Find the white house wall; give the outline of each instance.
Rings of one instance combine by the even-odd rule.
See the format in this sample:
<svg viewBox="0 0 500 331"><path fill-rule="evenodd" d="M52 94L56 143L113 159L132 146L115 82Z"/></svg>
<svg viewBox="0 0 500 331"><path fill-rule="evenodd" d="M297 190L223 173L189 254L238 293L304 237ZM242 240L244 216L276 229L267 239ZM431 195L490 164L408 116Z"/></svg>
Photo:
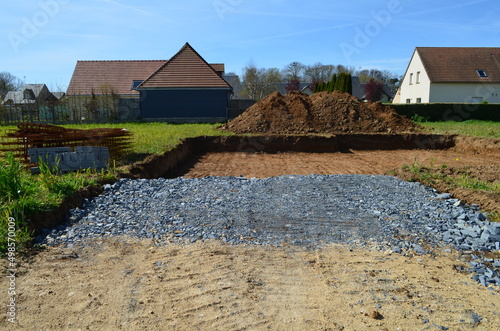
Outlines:
<svg viewBox="0 0 500 331"><path fill-rule="evenodd" d="M431 83L430 103L474 103L483 101L487 101L489 103L500 103L500 84L479 84L457 83ZM404 102L403 98L401 102Z"/></svg>
<svg viewBox="0 0 500 331"><path fill-rule="evenodd" d="M401 93L398 101L401 103L411 103L418 103L416 102L426 103L430 102L430 81L419 55L415 50L406 72L400 89Z"/></svg>

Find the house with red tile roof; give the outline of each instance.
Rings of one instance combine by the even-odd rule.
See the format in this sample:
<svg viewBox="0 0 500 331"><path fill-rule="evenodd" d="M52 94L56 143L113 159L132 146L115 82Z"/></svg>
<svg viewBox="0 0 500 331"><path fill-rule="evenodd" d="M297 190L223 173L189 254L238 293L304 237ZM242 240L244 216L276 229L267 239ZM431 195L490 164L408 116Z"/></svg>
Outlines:
<svg viewBox="0 0 500 331"><path fill-rule="evenodd" d="M169 60L135 61L78 61L67 91L67 96L73 120L85 119L92 120L161 120L175 122L197 122L204 121L214 122L227 120L227 105L232 88L222 77L224 70L224 63L208 64L187 42L179 52Z"/></svg>
<svg viewBox="0 0 500 331"><path fill-rule="evenodd" d="M163 120L180 122L191 121L226 121L228 104L232 88L216 70L219 65L215 68L206 62L187 42L179 52L136 87L141 97L140 109L142 118L148 120Z"/></svg>
<svg viewBox="0 0 500 331"><path fill-rule="evenodd" d="M414 52L406 71L400 87L392 103L478 103L484 102L493 103L500 103L500 48L450 47L417 47Z"/></svg>

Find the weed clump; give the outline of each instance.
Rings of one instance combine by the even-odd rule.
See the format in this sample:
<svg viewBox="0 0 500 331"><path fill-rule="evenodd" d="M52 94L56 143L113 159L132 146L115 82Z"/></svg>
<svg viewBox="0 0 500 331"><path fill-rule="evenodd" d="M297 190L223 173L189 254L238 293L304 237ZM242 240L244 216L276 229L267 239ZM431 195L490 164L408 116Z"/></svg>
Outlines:
<svg viewBox="0 0 500 331"><path fill-rule="evenodd" d="M107 171L98 171L91 169L71 173L61 174L56 167L52 168L43 162L39 163L40 174L31 174L10 152L5 159L0 159L0 255L7 251L8 237L8 220L15 219L15 239L20 249L25 246L32 240L32 234L29 230L29 216L35 213L49 210L57 206L67 197L84 187L97 184L99 179L113 179L114 175Z"/></svg>

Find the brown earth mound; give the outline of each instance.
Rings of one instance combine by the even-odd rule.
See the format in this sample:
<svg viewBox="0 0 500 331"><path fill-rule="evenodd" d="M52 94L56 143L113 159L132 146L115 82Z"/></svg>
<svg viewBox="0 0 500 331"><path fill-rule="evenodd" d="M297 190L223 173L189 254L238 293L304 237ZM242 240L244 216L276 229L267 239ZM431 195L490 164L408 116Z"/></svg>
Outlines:
<svg viewBox="0 0 500 331"><path fill-rule="evenodd" d="M336 91L330 93L324 92L316 93L310 96L298 91L282 95L278 92L273 93L249 108L238 117L228 122L223 128L236 133L267 133L290 134L319 133L381 133L412 132L419 131L420 127L408 118L399 115L390 107L379 103L363 102L349 94Z"/></svg>

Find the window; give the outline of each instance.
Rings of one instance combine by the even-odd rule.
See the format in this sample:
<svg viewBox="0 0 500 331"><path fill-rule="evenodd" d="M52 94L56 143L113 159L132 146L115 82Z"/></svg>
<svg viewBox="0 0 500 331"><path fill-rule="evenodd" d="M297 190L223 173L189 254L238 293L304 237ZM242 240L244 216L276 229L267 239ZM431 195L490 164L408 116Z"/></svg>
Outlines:
<svg viewBox="0 0 500 331"><path fill-rule="evenodd" d="M487 71L481 70L476 70L476 71L479 76L479 77L484 78L484 77L488 77L487 73L485 72Z"/></svg>
<svg viewBox="0 0 500 331"><path fill-rule="evenodd" d="M32 95L30 91L31 90L25 90L23 94L23 98L26 100L30 100L32 99Z"/></svg>
<svg viewBox="0 0 500 331"><path fill-rule="evenodd" d="M412 85L413 83L413 73L410 73L410 79L409 84Z"/></svg>
<svg viewBox="0 0 500 331"><path fill-rule="evenodd" d="M417 72L416 77L416 84L419 84L420 82L420 72Z"/></svg>
<svg viewBox="0 0 500 331"><path fill-rule="evenodd" d="M481 97L472 97L471 99L472 103L481 103L483 100L483 98Z"/></svg>
<svg viewBox="0 0 500 331"><path fill-rule="evenodd" d="M133 81L132 85L131 90L137 90L137 87L144 81L140 80L133 80Z"/></svg>
<svg viewBox="0 0 500 331"><path fill-rule="evenodd" d="M406 103L409 104L411 103L411 99L406 99Z"/></svg>
<svg viewBox="0 0 500 331"><path fill-rule="evenodd" d="M417 98L416 101L416 103L421 103L421 98Z"/></svg>

